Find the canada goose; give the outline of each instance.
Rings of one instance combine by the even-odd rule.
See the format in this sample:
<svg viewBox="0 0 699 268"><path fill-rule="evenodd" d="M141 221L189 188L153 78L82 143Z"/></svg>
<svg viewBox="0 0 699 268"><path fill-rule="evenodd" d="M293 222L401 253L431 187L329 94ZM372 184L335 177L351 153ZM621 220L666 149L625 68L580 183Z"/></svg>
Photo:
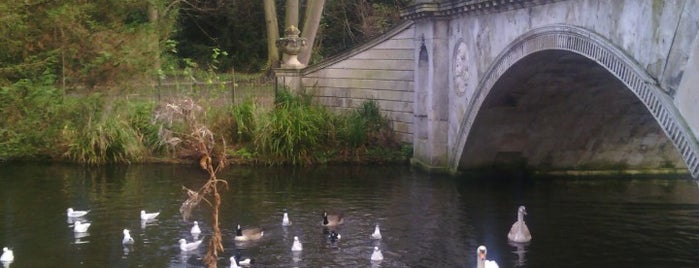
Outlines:
<svg viewBox="0 0 699 268"><path fill-rule="evenodd" d="M291 251L296 251L294 252L302 251L303 249L302 245L299 240L297 236L294 236L294 240L292 246Z"/></svg>
<svg viewBox="0 0 699 268"><path fill-rule="evenodd" d="M244 241L257 240L263 237L264 233L260 228L251 228L243 230L240 225L237 225L235 240L238 241Z"/></svg>
<svg viewBox="0 0 699 268"><path fill-rule="evenodd" d="M486 259L487 251L486 246L482 245L477 248L477 268L499 268L498 264L494 261Z"/></svg>
<svg viewBox="0 0 699 268"><path fill-rule="evenodd" d="M517 214L517 221L512 225L511 229L508 234L508 240L519 243L524 243L529 242L532 238L529 230L524 220L524 215L527 214L525 206L519 206Z"/></svg>
<svg viewBox="0 0 699 268"><path fill-rule="evenodd" d="M179 244L181 251L191 251L197 249L201 243L202 243L203 239L191 242L192 243L187 243L185 239L180 239L179 242Z"/></svg>
<svg viewBox="0 0 699 268"><path fill-rule="evenodd" d="M283 215L282 226L288 226L292 225L292 223L289 219L287 211L286 213L285 211Z"/></svg>
<svg viewBox="0 0 699 268"><path fill-rule="evenodd" d="M336 226L344 223L344 217L342 213L338 214L328 214L328 213L324 211L323 214L323 218L322 225L325 226Z"/></svg>
<svg viewBox="0 0 699 268"><path fill-rule="evenodd" d="M90 227L91 223L81 223L80 221L76 221L74 224L74 232L77 233L82 233L87 232L89 227Z"/></svg>
<svg viewBox="0 0 699 268"><path fill-rule="evenodd" d="M374 250L371 256L371 261L379 261L383 260L383 256L381 251L378 247L374 247Z"/></svg>
<svg viewBox="0 0 699 268"><path fill-rule="evenodd" d="M371 236L372 239L382 239L382 235L381 235L379 226L380 225L376 224L375 229Z"/></svg>
<svg viewBox="0 0 699 268"><path fill-rule="evenodd" d="M147 211L141 210L140 216L141 218L141 220L152 220L156 218L160 213L161 212L147 213L145 212Z"/></svg>
<svg viewBox="0 0 699 268"><path fill-rule="evenodd" d="M199 226L197 221L194 221L190 232L191 232L192 235L197 235L201 234L201 230Z"/></svg>
<svg viewBox="0 0 699 268"><path fill-rule="evenodd" d="M73 210L73 208L68 208L67 211L67 215L69 218L82 217L89 213L91 211L89 210Z"/></svg>
<svg viewBox="0 0 699 268"><path fill-rule="evenodd" d="M0 257L0 261L5 262L13 262L14 258L13 251L10 249L6 247L3 247L3 252L1 256Z"/></svg>
<svg viewBox="0 0 699 268"><path fill-rule="evenodd" d="M130 236L130 232L128 229L124 229L123 231L123 235L122 244L125 245L130 245L134 244L134 239Z"/></svg>

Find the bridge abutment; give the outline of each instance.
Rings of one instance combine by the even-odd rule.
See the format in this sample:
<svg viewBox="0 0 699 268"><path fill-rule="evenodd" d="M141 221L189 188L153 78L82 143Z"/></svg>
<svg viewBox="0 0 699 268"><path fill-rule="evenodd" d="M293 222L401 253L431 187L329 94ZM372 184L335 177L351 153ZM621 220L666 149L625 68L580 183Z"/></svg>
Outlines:
<svg viewBox="0 0 699 268"><path fill-rule="evenodd" d="M411 163L431 172L444 172L448 170L448 141L449 111L448 107L449 99L448 91L442 89L449 87L449 65L443 62L449 62L449 46L448 19L433 18L429 20L418 23L415 30L416 52L415 92L414 117L415 122L414 153Z"/></svg>

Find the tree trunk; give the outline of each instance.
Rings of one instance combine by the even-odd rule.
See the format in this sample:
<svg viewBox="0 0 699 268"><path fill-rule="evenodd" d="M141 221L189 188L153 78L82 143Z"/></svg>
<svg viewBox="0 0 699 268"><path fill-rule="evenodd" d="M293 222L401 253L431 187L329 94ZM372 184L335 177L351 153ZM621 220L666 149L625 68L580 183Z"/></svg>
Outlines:
<svg viewBox="0 0 699 268"><path fill-rule="evenodd" d="M302 32L302 37L306 38L306 45L301 51L298 57L299 61L304 65L308 65L313 51L315 39L318 30L319 24L322 14L325 0L309 0L307 4L306 9L303 29Z"/></svg>
<svg viewBox="0 0 699 268"><path fill-rule="evenodd" d="M287 0L286 12L285 29L293 25L298 28L299 28L298 21L299 21L298 17L299 11L299 0Z"/></svg>
<svg viewBox="0 0 699 268"><path fill-rule="evenodd" d="M279 58L279 54L276 42L279 38L279 31L277 18L277 14L275 5L274 0L264 0L264 5L267 33L268 59L268 64L270 69L278 66Z"/></svg>
<svg viewBox="0 0 699 268"><path fill-rule="evenodd" d="M153 3L149 2L147 7L148 19L151 25L152 29L151 28L152 33L151 37L152 39L150 43L150 49L154 56L153 67L156 72L161 68L160 59L159 33L159 27L158 23L159 19L158 8Z"/></svg>

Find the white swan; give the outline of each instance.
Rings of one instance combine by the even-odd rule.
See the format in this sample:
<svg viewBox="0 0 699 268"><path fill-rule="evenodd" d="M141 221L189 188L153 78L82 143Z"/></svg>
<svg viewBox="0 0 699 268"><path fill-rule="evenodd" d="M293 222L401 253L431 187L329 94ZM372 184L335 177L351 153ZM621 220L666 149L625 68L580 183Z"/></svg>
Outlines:
<svg viewBox="0 0 699 268"><path fill-rule="evenodd" d="M532 238L529 230L524 220L524 215L527 214L525 206L519 206L517 214L517 221L513 224L509 233L508 234L508 240L519 243L524 243L529 242Z"/></svg>
<svg viewBox="0 0 699 268"><path fill-rule="evenodd" d="M383 255L381 251L378 247L374 247L374 250L371 256L371 261L379 261L383 260Z"/></svg>
<svg viewBox="0 0 699 268"><path fill-rule="evenodd" d="M152 220L156 218L160 213L161 212L147 213L145 212L147 211L141 210L140 216L141 218L141 220Z"/></svg>
<svg viewBox="0 0 699 268"><path fill-rule="evenodd" d="M74 232L77 233L82 233L87 232L89 227L90 227L91 223L81 223L80 221L76 221L74 224Z"/></svg>
<svg viewBox="0 0 699 268"><path fill-rule="evenodd" d="M482 245L477 248L477 268L499 268L498 264L494 261L486 259L487 251L486 247Z"/></svg>
<svg viewBox="0 0 699 268"><path fill-rule="evenodd" d="M199 226L197 221L194 221L193 224L194 224L192 228L191 229L191 233L192 235L196 235L201 234L201 230Z"/></svg>
<svg viewBox="0 0 699 268"><path fill-rule="evenodd" d="M382 235L381 235L379 226L380 225L376 224L375 229L371 236L372 239L382 239Z"/></svg>
<svg viewBox="0 0 699 268"><path fill-rule="evenodd" d="M68 208L67 211L67 216L70 218L82 217L89 213L91 211L89 210L73 210L73 208Z"/></svg>
<svg viewBox="0 0 699 268"><path fill-rule="evenodd" d="M197 249L201 243L202 243L203 239L189 243L187 243L185 239L180 239L179 242L181 251L191 251Z"/></svg>
<svg viewBox="0 0 699 268"><path fill-rule="evenodd" d="M292 225L292 223L289 219L287 211L286 213L285 211L283 215L282 226L288 226Z"/></svg>
<svg viewBox="0 0 699 268"><path fill-rule="evenodd" d="M294 251L302 251L303 249L302 245L297 236L294 236L294 241L291 250Z"/></svg>
<svg viewBox="0 0 699 268"><path fill-rule="evenodd" d="M122 244L125 245L130 245L134 244L134 239L130 236L130 232L128 229L124 229L123 231L123 235Z"/></svg>
<svg viewBox="0 0 699 268"><path fill-rule="evenodd" d="M1 256L0 257L0 261L5 262L13 262L14 258L14 256L13 251L6 247L3 247L3 252Z"/></svg>

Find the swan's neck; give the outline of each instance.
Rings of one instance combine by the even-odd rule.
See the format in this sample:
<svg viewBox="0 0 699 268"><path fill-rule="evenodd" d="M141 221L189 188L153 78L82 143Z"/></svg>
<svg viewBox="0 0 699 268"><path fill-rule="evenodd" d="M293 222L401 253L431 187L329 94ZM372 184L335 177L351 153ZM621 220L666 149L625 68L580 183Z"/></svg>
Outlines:
<svg viewBox="0 0 699 268"><path fill-rule="evenodd" d="M477 260L477 268L483 268L485 267L485 263L484 259L481 259L478 255Z"/></svg>
<svg viewBox="0 0 699 268"><path fill-rule="evenodd" d="M518 212L518 219L517 217L518 222L524 222L524 214L522 212Z"/></svg>

